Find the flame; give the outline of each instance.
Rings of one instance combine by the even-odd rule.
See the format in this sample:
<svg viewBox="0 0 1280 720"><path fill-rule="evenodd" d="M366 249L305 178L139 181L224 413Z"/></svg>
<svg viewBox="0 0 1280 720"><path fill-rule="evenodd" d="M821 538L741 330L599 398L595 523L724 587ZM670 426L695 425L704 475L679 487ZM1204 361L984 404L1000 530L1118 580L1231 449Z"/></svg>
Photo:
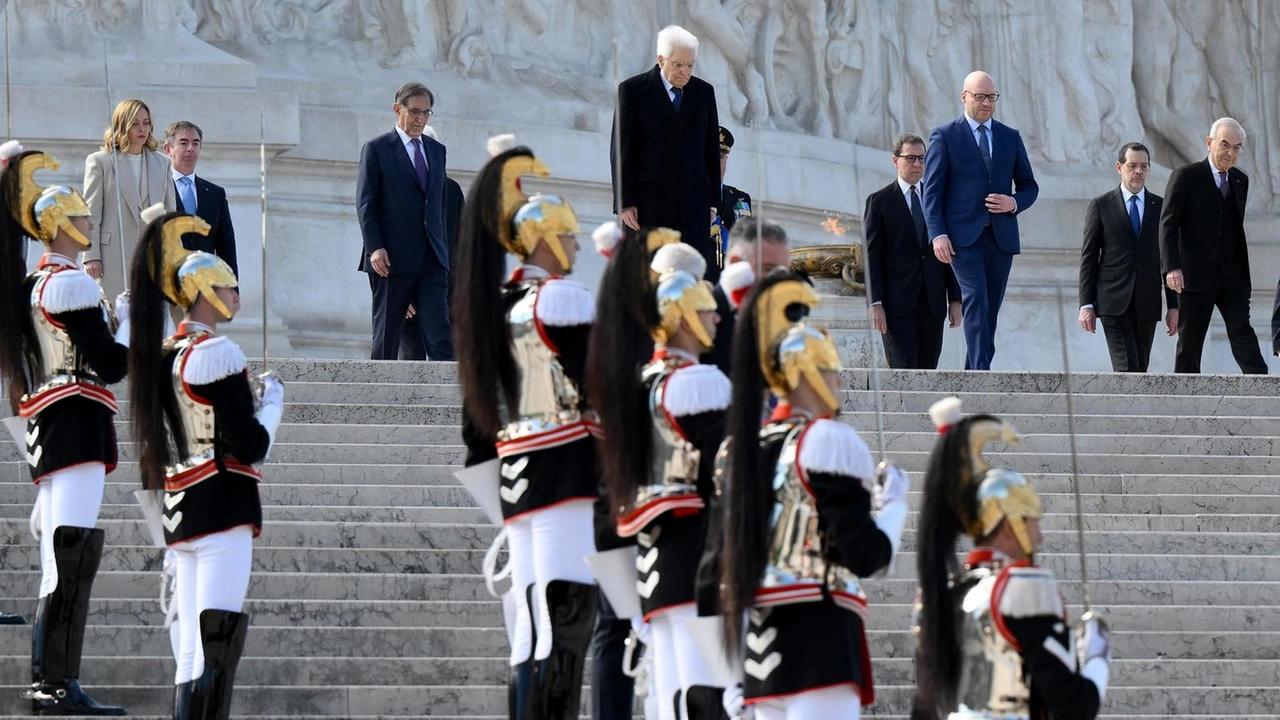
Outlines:
<svg viewBox="0 0 1280 720"><path fill-rule="evenodd" d="M843 224L840 215L831 215L821 222L821 226L825 232L831 235L839 237L844 236L849 229Z"/></svg>

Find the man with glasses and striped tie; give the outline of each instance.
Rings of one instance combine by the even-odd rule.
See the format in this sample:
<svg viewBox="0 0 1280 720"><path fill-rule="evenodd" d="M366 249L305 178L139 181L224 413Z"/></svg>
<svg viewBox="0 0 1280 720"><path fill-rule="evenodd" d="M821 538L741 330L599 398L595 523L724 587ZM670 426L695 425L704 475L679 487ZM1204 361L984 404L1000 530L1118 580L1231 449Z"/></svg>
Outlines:
<svg viewBox="0 0 1280 720"><path fill-rule="evenodd" d="M925 161L924 188L924 211L928 233L936 259L952 265L962 293L963 323L967 349L965 369L990 370L994 354L997 321L1014 255L1020 252L1017 216L1031 207L1039 193L1023 140L1017 130L992 119L1000 95L990 74L976 70L967 76L960 96L964 107L963 117L932 130Z"/></svg>
<svg viewBox="0 0 1280 720"><path fill-rule="evenodd" d="M423 344L429 360L452 360L454 356L448 307L449 242L445 228L445 146L423 133L434 112L434 94L422 83L408 82L397 90L392 108L396 121L394 129L367 142L361 150L356 189L357 216L364 242L359 269L368 273L372 294L372 359L398 359L404 319L411 304L419 316Z"/></svg>

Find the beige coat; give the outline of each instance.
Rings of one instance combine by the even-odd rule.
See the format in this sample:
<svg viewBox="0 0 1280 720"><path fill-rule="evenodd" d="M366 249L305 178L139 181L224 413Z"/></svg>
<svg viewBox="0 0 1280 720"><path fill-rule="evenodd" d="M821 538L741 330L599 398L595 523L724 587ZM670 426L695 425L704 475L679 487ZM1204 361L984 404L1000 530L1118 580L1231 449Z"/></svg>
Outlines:
<svg viewBox="0 0 1280 720"><path fill-rule="evenodd" d="M142 228L140 220L141 210L161 201L170 212L176 210L176 194L169 157L159 152L144 150L142 165L146 183L143 193L139 193L140 180L134 176L132 166L121 154L115 164L120 174L119 201L117 206L117 180L111 151L99 151L88 156L85 163L84 196L90 210L94 229L90 236L93 245L85 254L85 260L101 260L103 268L102 286L108 298L113 298L125 289L122 273L121 252L123 248L125 262L130 265Z"/></svg>

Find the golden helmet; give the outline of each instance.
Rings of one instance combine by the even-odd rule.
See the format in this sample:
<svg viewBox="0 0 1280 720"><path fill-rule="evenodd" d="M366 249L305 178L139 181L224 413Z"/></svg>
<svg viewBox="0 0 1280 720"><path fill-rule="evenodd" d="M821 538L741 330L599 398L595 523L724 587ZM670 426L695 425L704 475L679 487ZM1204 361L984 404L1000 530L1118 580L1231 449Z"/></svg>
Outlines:
<svg viewBox="0 0 1280 720"><path fill-rule="evenodd" d="M840 370L840 363L836 347L825 329L804 322L810 310L818 304L818 299L808 281L797 278L780 281L763 291L757 299L757 328L761 369L768 385L776 395L784 395L794 391L804 379L833 412L841 406L838 399L833 396L821 374L825 370Z"/></svg>
<svg viewBox="0 0 1280 720"><path fill-rule="evenodd" d="M19 194L10 210L30 237L48 245L56 238L59 231L64 232L83 247L88 248L92 243L70 220L75 217L89 217L91 213L81 194L75 189L65 186L41 186L33 180L35 172L42 169L57 170L61 165L55 158L42 152L34 151L17 158L20 187Z"/></svg>
<svg viewBox="0 0 1280 720"><path fill-rule="evenodd" d="M575 235L581 230L578 219L571 205L559 196L548 194L525 195L521 185L521 176L531 175L544 178L550 175L549 169L533 155L515 155L504 162L502 168L502 222L499 229L499 240L507 250L523 260L533 253L540 240L545 242L567 273L572 268L560 240L560 235Z"/></svg>
<svg viewBox="0 0 1280 720"><path fill-rule="evenodd" d="M234 315L217 295L216 289L220 287L237 288L239 283L229 265L215 255L200 251L189 251L182 244L182 235L189 233L207 235L210 230L209 224L199 217L185 214L166 219L160 229L162 240L162 266L156 279L166 297L184 310L189 310L201 295L228 320ZM149 224L165 214L163 204L157 204L142 212L142 220Z"/></svg>
<svg viewBox="0 0 1280 720"><path fill-rule="evenodd" d="M650 264L651 277L655 279L655 298L659 320L658 326L650 331L655 342L665 344L677 333L683 323L687 323L696 338L706 351L714 345L710 333L698 315L699 311L715 311L717 307L710 284L702 279L706 269L706 261L697 250L678 241L678 232L661 229L650 230L648 238L650 245L658 245ZM655 243L655 240L676 237L676 242Z"/></svg>
<svg viewBox="0 0 1280 720"><path fill-rule="evenodd" d="M1022 474L1010 469L994 467L984 454L985 444L998 440L1010 445L1017 445L1023 437L1009 422L993 417L975 419L968 427L968 447L969 467L960 471L973 496L972 517L963 517L969 512L962 512L961 521L968 535L976 542L986 538L998 529L1001 523L1007 521L1022 549L1030 557L1036 550L1026 526L1026 519L1043 517L1043 509L1036 490ZM934 403L930 409L930 414L941 435L949 432L961 422L960 399L953 396Z"/></svg>

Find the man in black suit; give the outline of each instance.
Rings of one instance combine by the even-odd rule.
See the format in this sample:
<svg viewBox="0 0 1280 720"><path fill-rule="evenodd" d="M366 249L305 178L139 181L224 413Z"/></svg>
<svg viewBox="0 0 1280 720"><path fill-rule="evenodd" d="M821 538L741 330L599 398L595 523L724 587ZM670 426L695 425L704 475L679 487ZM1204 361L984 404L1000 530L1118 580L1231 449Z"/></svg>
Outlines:
<svg viewBox="0 0 1280 720"><path fill-rule="evenodd" d="M1160 272L1158 223L1164 200L1144 187L1150 168L1150 154L1147 146L1131 141L1121 148L1116 166L1122 181L1118 187L1091 200L1087 208L1079 280L1080 324L1084 330L1095 334L1097 321L1101 321L1114 372L1147 372L1156 326L1160 319L1162 281ZM1168 309L1164 319L1170 337L1177 333L1179 311L1177 294L1166 288L1164 292Z"/></svg>
<svg viewBox="0 0 1280 720"><path fill-rule="evenodd" d="M929 242L923 209L922 180L924 174L925 142L920 136L908 133L899 136L894 142L893 159L897 176L893 182L868 196L864 213L864 231L871 298L870 321L874 329L882 333L886 359L890 367L908 369L936 369L942 348L944 320L953 328L961 324L961 291L952 268L936 258Z"/></svg>
<svg viewBox="0 0 1280 720"><path fill-rule="evenodd" d="M713 200L719 195L720 178L717 107L713 86L692 76L699 40L681 27L667 26L658 35L656 65L648 71L627 79L619 85L610 159L615 203L621 222L635 230L645 227L666 227L680 231L684 242L697 248L708 262L705 278L714 284L720 271L715 244L708 233L718 211Z"/></svg>
<svg viewBox="0 0 1280 720"><path fill-rule="evenodd" d="M725 272L713 290L720 320L713 348L701 357L701 362L718 366L726 375L730 374L731 348L738 304L756 280L779 268L790 268L790 258L788 239L785 229L776 223L756 217L746 216L734 225L726 255ZM730 267L739 262L747 262L752 270L747 284L730 272Z"/></svg>
<svg viewBox="0 0 1280 720"><path fill-rule="evenodd" d="M464 191L456 181L446 176L445 181L445 233L448 240L450 258L455 254L462 209L465 203ZM427 359L426 350L422 342L420 326L420 317L411 305L403 326L401 340L400 359L422 361ZM423 129L423 136L440 141L434 129L429 125ZM449 287L454 288L451 269L449 276Z"/></svg>
<svg viewBox="0 0 1280 720"><path fill-rule="evenodd" d="M238 278L238 270L234 230L225 189L195 174L202 146L203 135L201 128L189 121L178 121L166 126L164 148L172 163L172 178L175 185L178 211L197 215L209 223L211 229L207 236L191 233L185 234L182 239L185 248L214 254L227 263Z"/></svg>
<svg viewBox="0 0 1280 720"><path fill-rule="evenodd" d="M1245 374L1267 374L1267 367L1261 353L1258 337L1251 325L1249 303L1252 289L1246 238L1243 223L1248 191L1248 176L1234 166L1245 141L1245 131L1235 119L1223 117L1213 123L1206 141L1208 158L1173 170L1166 188L1166 198L1160 218L1161 267L1167 286L1179 294L1178 342L1174 372L1199 373L1204 340L1215 305L1223 318L1234 358Z"/></svg>
<svg viewBox="0 0 1280 720"><path fill-rule="evenodd" d="M361 150L357 181L357 214L363 238L363 249L359 269L368 273L372 292L372 359L397 359L403 323L410 304L421 317L420 332L428 357L433 360L453 360L448 304L449 243L445 227L445 180L446 150L442 144L422 134L433 112L434 96L422 83L410 82L397 89L392 109L396 116L396 127L366 143Z"/></svg>

